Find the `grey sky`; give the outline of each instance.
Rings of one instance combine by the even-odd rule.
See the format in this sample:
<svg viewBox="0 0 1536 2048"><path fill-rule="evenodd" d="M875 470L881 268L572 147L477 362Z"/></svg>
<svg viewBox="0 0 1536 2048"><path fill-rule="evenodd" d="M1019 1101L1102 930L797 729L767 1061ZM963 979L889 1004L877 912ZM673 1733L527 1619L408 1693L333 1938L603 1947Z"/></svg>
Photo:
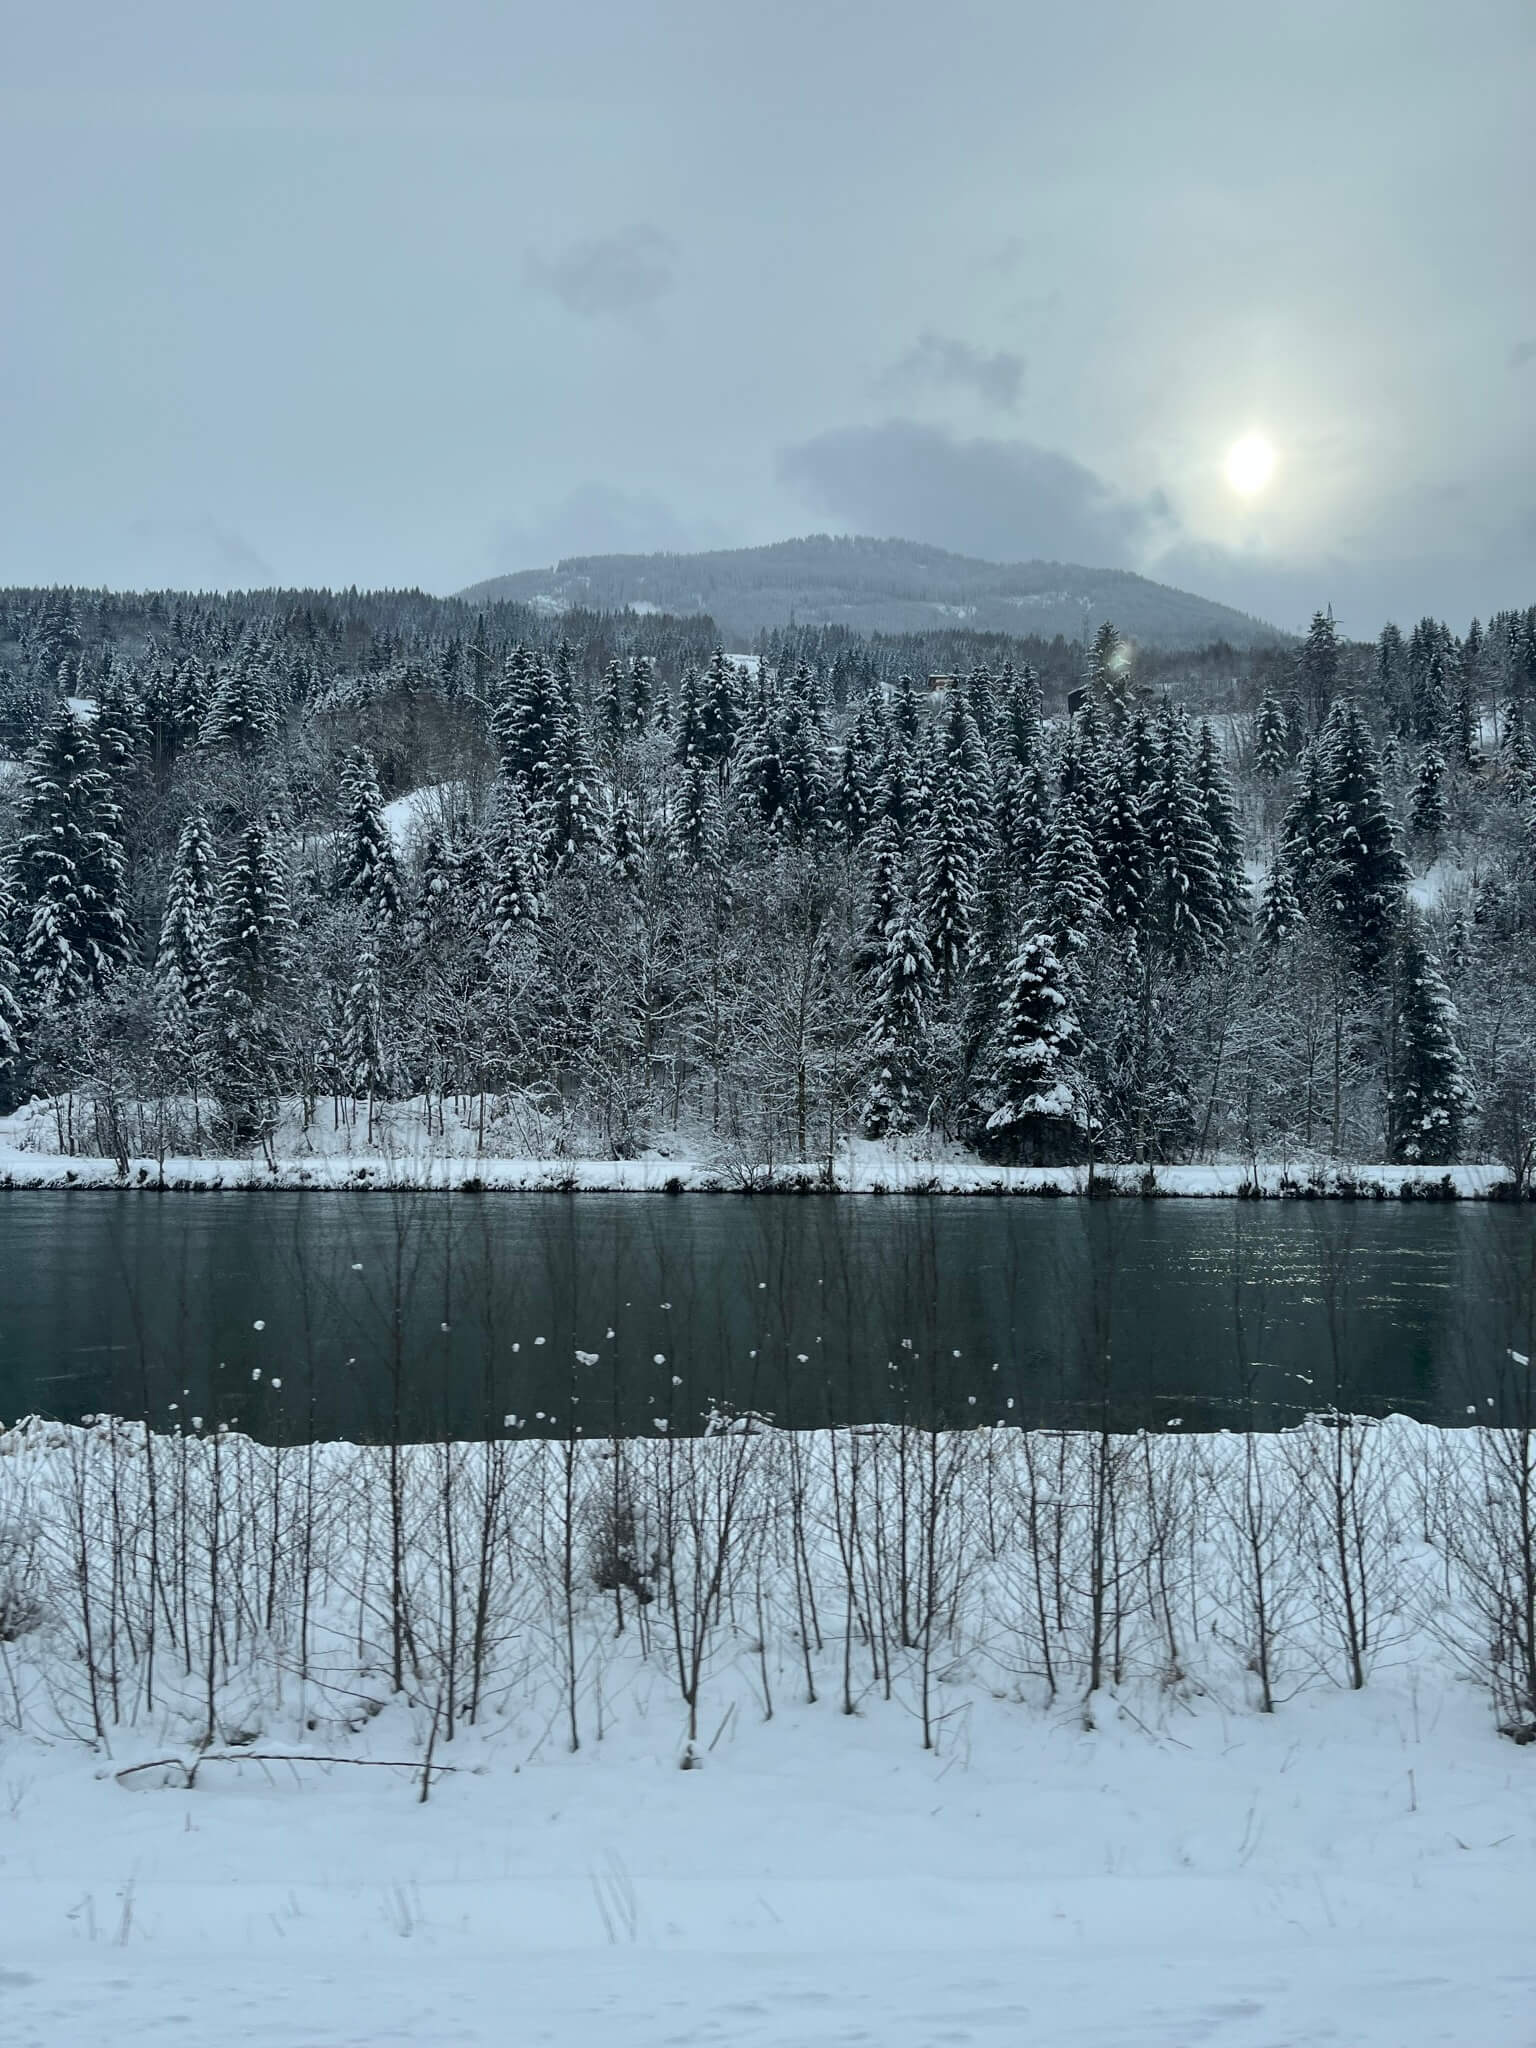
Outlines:
<svg viewBox="0 0 1536 2048"><path fill-rule="evenodd" d="M783 0L771 7L670 0L532 10L493 0L273 0L239 11L187 0L5 5L0 105L0 582L421 584L436 591L571 551L742 544L818 529L889 532L1003 558L1036 553L1138 567L1291 624L1326 600L1358 631L1429 609L1454 619L1536 597L1535 16L1527 0L1238 0L1032 6L1017 0ZM1271 490L1243 502L1221 476L1227 446L1258 427L1280 454Z"/></svg>

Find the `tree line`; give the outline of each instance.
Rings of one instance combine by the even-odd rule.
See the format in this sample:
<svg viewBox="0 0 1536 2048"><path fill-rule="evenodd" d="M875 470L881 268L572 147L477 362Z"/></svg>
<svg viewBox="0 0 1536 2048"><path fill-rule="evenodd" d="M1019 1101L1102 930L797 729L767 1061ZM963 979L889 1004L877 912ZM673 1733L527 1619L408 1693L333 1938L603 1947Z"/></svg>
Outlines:
<svg viewBox="0 0 1536 2048"><path fill-rule="evenodd" d="M1322 612L1299 647L1238 656L1218 706L1209 655L1141 657L1107 625L1079 655L1070 697L1011 654L934 678L892 670L889 648L848 640L742 661L699 639L699 621L465 609L418 596L130 600L54 591L10 594L0 609L0 700L27 747L0 785L0 1090L88 1096L120 1151L272 1143L285 1115L368 1121L407 1097L430 1118L468 1101L562 1151L733 1150L761 1159L826 1157L852 1135L957 1140L996 1160L1314 1155L1438 1163L1493 1152L1523 1186L1536 1130L1532 793L1536 783L1536 612L1505 614L1459 639L1434 621L1351 645Z"/></svg>

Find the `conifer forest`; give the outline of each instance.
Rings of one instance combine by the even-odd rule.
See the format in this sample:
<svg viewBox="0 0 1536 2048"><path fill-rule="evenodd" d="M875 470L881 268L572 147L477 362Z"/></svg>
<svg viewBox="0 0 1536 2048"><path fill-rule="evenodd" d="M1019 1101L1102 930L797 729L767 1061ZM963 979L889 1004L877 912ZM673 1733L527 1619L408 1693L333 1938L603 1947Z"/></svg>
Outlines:
<svg viewBox="0 0 1536 2048"><path fill-rule="evenodd" d="M790 627L728 655L707 618L594 614L355 592L133 598L56 588L0 596L0 1105L67 1095L99 1150L224 1153L269 1146L287 1103L304 1121L367 1123L392 1101L478 1117L488 1151L826 1160L850 1139L923 1138L1003 1162L1497 1159L1523 1189L1536 1148L1536 610L1501 614L1459 639L1433 620L1349 643L1325 611L1291 644L1141 655L1108 624L1081 645L949 635L941 674L926 642Z"/></svg>

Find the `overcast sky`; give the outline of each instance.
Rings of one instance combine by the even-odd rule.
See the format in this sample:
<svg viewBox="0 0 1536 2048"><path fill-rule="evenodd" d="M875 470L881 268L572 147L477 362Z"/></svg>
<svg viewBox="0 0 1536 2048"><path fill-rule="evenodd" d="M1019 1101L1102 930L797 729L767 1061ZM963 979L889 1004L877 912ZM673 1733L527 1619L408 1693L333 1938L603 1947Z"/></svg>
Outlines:
<svg viewBox="0 0 1536 2048"><path fill-rule="evenodd" d="M1071 0L598 1L533 10L497 0L271 0L239 9L209 0L0 0L0 583L420 585L439 592L566 553L749 544L817 530L903 535L1006 561L1040 556L1137 568L1291 625L1330 600L1351 630L1536 601L1536 8L1527 0ZM1222 473L1231 443L1257 430L1278 455L1270 489L1243 500Z"/></svg>

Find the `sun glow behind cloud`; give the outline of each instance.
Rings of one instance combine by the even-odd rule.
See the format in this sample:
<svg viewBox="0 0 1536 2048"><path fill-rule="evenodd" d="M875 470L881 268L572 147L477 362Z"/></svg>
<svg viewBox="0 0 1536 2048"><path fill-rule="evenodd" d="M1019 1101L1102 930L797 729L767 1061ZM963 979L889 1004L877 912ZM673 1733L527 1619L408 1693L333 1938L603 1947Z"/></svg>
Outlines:
<svg viewBox="0 0 1536 2048"><path fill-rule="evenodd" d="M1224 473L1231 488L1242 497L1255 497L1265 490L1273 478L1277 464L1277 456L1273 445L1263 433L1253 431L1246 434L1229 449L1224 466Z"/></svg>

